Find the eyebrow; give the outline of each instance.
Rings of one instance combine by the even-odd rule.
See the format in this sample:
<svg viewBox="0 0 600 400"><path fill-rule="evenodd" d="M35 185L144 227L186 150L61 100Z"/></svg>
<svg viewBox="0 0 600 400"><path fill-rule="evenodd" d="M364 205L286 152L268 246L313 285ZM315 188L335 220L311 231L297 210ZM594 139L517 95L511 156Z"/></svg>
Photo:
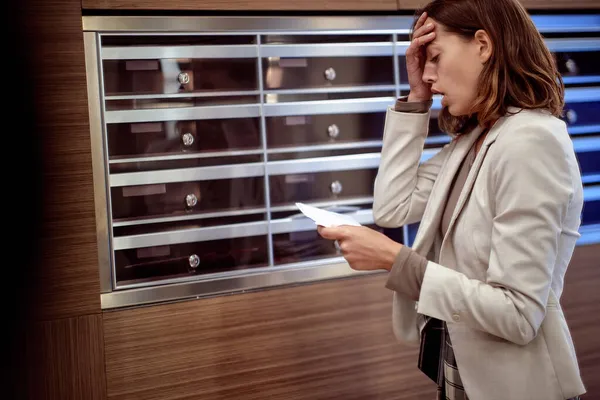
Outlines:
<svg viewBox="0 0 600 400"><path fill-rule="evenodd" d="M440 47L439 44L434 41L427 45L426 49L425 49L427 53L431 53L430 52L435 50Z"/></svg>

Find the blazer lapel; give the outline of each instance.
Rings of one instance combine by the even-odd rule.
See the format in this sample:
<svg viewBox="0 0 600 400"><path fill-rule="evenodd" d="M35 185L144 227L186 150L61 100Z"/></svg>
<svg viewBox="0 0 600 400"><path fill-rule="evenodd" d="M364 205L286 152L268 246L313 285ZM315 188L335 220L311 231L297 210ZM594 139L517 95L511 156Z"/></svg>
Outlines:
<svg viewBox="0 0 600 400"><path fill-rule="evenodd" d="M442 167L434 185L422 219L420 223L419 228L413 247L415 251L424 256L427 256L436 236L436 232L439 228L444 208L449 192L451 184L462 162L482 130L482 127L477 127L470 133L457 136L454 143L454 148L449 155L445 163Z"/></svg>
<svg viewBox="0 0 600 400"><path fill-rule="evenodd" d="M501 118L492 128L486 137L480 149L468 174L466 180L458 198L456 206L454 210L447 230L442 241L441 248L443 249L446 242L455 224L458 217L462 211L469 197L488 150L492 143L496 140L502 124L507 118ZM480 134L476 133L474 137L474 142Z"/></svg>
<svg viewBox="0 0 600 400"><path fill-rule="evenodd" d="M457 219L461 212L470 194L488 149L489 145L483 144L478 153L468 174L463 187L458 198L457 203L449 223L448 229L445 233L442 245L442 249L450 233L451 232Z"/></svg>

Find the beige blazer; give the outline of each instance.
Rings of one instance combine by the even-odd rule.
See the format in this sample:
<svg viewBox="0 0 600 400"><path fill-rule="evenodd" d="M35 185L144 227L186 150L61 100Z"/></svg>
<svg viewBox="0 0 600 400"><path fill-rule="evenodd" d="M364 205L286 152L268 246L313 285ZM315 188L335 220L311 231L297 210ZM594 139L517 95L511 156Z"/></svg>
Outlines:
<svg viewBox="0 0 600 400"><path fill-rule="evenodd" d="M445 238L439 233L443 208L453 178L481 128L455 139L432 158L419 164L428 130L429 113L420 114L396 112L390 108L387 112L380 165L375 184L373 212L376 223L384 227L397 227L421 221L413 249L429 260L417 304L394 292L392 321L395 335L404 342L418 342L423 315L446 321L463 383L470 400L562 400L585 393L573 343L559 300L563 290L564 276L578 238L583 199L582 181L572 142L563 121L541 111L522 110L517 114L501 118L488 133L468 176Z"/></svg>

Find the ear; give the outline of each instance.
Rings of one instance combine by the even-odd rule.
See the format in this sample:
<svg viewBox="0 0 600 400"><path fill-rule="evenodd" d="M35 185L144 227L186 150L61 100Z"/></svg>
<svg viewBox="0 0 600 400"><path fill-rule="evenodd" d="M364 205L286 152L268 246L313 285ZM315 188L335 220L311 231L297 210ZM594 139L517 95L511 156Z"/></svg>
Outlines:
<svg viewBox="0 0 600 400"><path fill-rule="evenodd" d="M478 47L478 53L481 63L483 64L487 62L491 56L493 52L493 47L491 39L487 32L483 30L479 30L475 32L474 38L475 42Z"/></svg>

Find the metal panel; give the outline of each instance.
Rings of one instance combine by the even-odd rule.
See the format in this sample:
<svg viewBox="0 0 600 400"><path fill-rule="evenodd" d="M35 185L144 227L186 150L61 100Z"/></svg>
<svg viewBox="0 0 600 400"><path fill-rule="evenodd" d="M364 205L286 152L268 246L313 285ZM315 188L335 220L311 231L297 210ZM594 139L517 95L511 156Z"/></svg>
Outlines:
<svg viewBox="0 0 600 400"><path fill-rule="evenodd" d="M112 222L113 227L136 226L143 225L174 222L198 220L202 219L227 217L248 215L264 213L266 212L266 208L253 208L249 209L233 210L228 211L199 213L194 214L171 217L146 218L142 219L136 219L117 221Z"/></svg>
<svg viewBox="0 0 600 400"><path fill-rule="evenodd" d="M220 91L208 92L194 92L172 93L141 94L108 95L104 97L107 100L146 100L192 98L228 97L235 97L254 96L259 95L259 91L255 90L241 91Z"/></svg>
<svg viewBox="0 0 600 400"><path fill-rule="evenodd" d="M600 183L600 174L585 174L583 175L582 176L582 183L585 184L593 184Z"/></svg>
<svg viewBox="0 0 600 400"><path fill-rule="evenodd" d="M588 186L584 187L583 191L584 197L584 201L587 202L595 201L600 200L600 185L596 185L592 186Z"/></svg>
<svg viewBox="0 0 600 400"><path fill-rule="evenodd" d="M250 163L244 164L225 165L205 167L189 168L163 170L112 174L109 178L111 187L116 187L165 183L195 181L200 181L222 179L229 179L262 176L264 173L264 163Z"/></svg>
<svg viewBox="0 0 600 400"><path fill-rule="evenodd" d="M324 208L325 209L333 207L353 206L355 205L371 203L373 202L373 196L368 196L366 197L355 197L347 199L339 199L328 201L312 201L307 203L314 207ZM299 211L296 205L291 204L289 205L277 206L271 207L271 212Z"/></svg>
<svg viewBox="0 0 600 400"><path fill-rule="evenodd" d="M340 100L307 101L303 102L273 103L264 105L264 112L266 117L277 116L310 115L335 114L350 113L373 112L380 112L385 111L395 103L395 97L378 97L376 98L348 99Z"/></svg>
<svg viewBox="0 0 600 400"><path fill-rule="evenodd" d="M153 108L147 109L125 110L107 111L105 115L106 123L125 123L148 122L155 122L177 120L196 120L217 119L240 118L247 118L258 117L260 114L260 106L257 104L249 104L245 105L230 105L208 106L180 108Z"/></svg>
<svg viewBox="0 0 600 400"><path fill-rule="evenodd" d="M260 35L257 35L257 42L259 45L259 53L256 62L259 81L259 87L261 103L260 104L260 129L263 157L263 161L268 161L267 144L266 123L264 109L264 81L262 61L262 52L263 46L261 46L261 39ZM269 222L271 219L271 207L270 184L268 176L265 173L264 180L264 189L266 212L266 217ZM274 251L272 234L270 223L268 226L268 235L267 239L268 243L268 255L269 265L274 265Z"/></svg>
<svg viewBox="0 0 600 400"><path fill-rule="evenodd" d="M575 151L579 153L586 152L592 152L600 150L600 135L595 137L577 137L572 139Z"/></svg>
<svg viewBox="0 0 600 400"><path fill-rule="evenodd" d="M546 39L544 40L546 44L550 51L555 52L575 52L600 51L600 38L580 38L576 39L564 38L555 38L551 39Z"/></svg>
<svg viewBox="0 0 600 400"><path fill-rule="evenodd" d="M253 58L258 56L257 45L201 45L199 46L132 46L116 47L108 46L102 48L102 59L107 60L131 60L152 59L197 58L209 59L218 58Z"/></svg>
<svg viewBox="0 0 600 400"><path fill-rule="evenodd" d="M265 90L263 94L272 95L299 94L317 94L348 93L354 93L386 91L392 92L396 89L396 85L363 85L359 86L347 86L325 87L303 88L285 89ZM401 90L407 90L410 88L408 84L400 85Z"/></svg>
<svg viewBox="0 0 600 400"><path fill-rule="evenodd" d="M593 83L600 84L600 75L592 75L588 76L566 76L562 77L563 81L565 85L578 84L584 84Z"/></svg>
<svg viewBox="0 0 600 400"><path fill-rule="evenodd" d="M93 31L113 33L135 32L137 34L148 34L148 32L194 33L207 32L219 32L223 34L244 34L271 33L304 34L308 33L319 34L327 33L346 34L376 34L396 32L403 33L408 33L414 18L410 16L371 16L367 18L360 16L313 16L309 18L290 16L258 17L249 16L241 17L217 17L185 16L169 17L147 16L83 16L82 21L84 31Z"/></svg>
<svg viewBox="0 0 600 400"><path fill-rule="evenodd" d="M569 88L565 90L565 101L573 103L580 102L585 102L600 101L600 87L583 87L581 88Z"/></svg>
<svg viewBox="0 0 600 400"><path fill-rule="evenodd" d="M403 56L405 55L407 50L410 45L410 42L408 41L399 41L397 42L396 43L396 51L397 55L401 55Z"/></svg>
<svg viewBox="0 0 600 400"><path fill-rule="evenodd" d="M369 275L382 272L360 272L351 269L346 262L336 259L307 263L303 265L280 267L270 267L266 270L232 274L216 278L208 278L194 282L143 288L115 292L101 295L101 308L110 309L191 298L197 298L203 296L213 296L226 293L239 292L245 292L259 289L331 279L362 275Z"/></svg>
<svg viewBox="0 0 600 400"><path fill-rule="evenodd" d="M364 43L334 43L302 44L283 44L261 45L261 57L340 57L363 56L391 56L393 53L393 47L392 42L368 42Z"/></svg>
<svg viewBox="0 0 600 400"><path fill-rule="evenodd" d="M116 237L113 240L113 246L116 251L120 250L187 243L191 243L204 241L226 239L264 235L268 234L267 221L263 222L256 222L235 224L194 229L187 229L128 236Z"/></svg>
<svg viewBox="0 0 600 400"><path fill-rule="evenodd" d="M568 129L570 135L580 135L592 133L600 133L600 125L585 125L581 126L569 126Z"/></svg>
<svg viewBox="0 0 600 400"><path fill-rule="evenodd" d="M365 154L359 154L328 157L318 157L299 160L272 161L267 164L268 175L272 176L303 173L312 173L328 171L356 170L361 169L371 169L379 167L380 157L380 153L369 153Z"/></svg>
<svg viewBox="0 0 600 400"><path fill-rule="evenodd" d="M531 17L538 30L542 33L566 33L589 32L600 32L600 15L596 14L596 15L577 14L575 15L533 15Z"/></svg>
<svg viewBox="0 0 600 400"><path fill-rule="evenodd" d="M447 135L440 135L438 136L434 136L428 137L425 139L425 143L429 145L435 145L433 144L443 145L447 144L451 142L451 137Z"/></svg>
<svg viewBox="0 0 600 400"><path fill-rule="evenodd" d="M327 157L318 157L299 160L272 161L267 164L268 174L272 176L303 173L313 173L329 171L341 171L379 168L380 153L365 153L363 154L357 154ZM423 151L421 162L425 161L440 151L439 147L434 149L427 149Z"/></svg>
<svg viewBox="0 0 600 400"><path fill-rule="evenodd" d="M294 153L318 151L339 150L360 149L381 147L383 142L380 140L372 140L370 141L360 141L344 143L333 143L312 145L277 148L268 149L268 154L277 154Z"/></svg>
<svg viewBox="0 0 600 400"><path fill-rule="evenodd" d="M311 33L320 34L329 32L354 34L369 33L408 33L414 19L413 16L371 16L367 18L360 16L312 16L308 18L290 16L258 17L210 17L188 16L167 17L151 16L83 16L82 21L84 31L93 31L115 33L134 32L138 34L146 34L150 31L167 33L210 32L220 32L224 34L235 34L272 32L293 34L297 33L302 34ZM600 32L600 14L573 14L571 15L533 15L532 19L538 30L542 33L561 33Z"/></svg>
<svg viewBox="0 0 600 400"><path fill-rule="evenodd" d="M98 41L97 34L87 31L84 35L84 44L88 99L88 107L90 127L91 148L94 188L95 214L98 251L98 260L100 279L100 287L102 294L112 290L111 258L110 235L110 209L106 185L106 162L104 150L102 111L103 96L100 90L101 82L98 65Z"/></svg>
<svg viewBox="0 0 600 400"><path fill-rule="evenodd" d="M305 231L315 230L316 228L315 222L305 217L301 218L290 218L274 220L271 222L273 234L287 233ZM368 209L344 214L353 217L358 222L363 225L374 224L374 219L372 209Z"/></svg>
<svg viewBox="0 0 600 400"><path fill-rule="evenodd" d="M140 163L147 162L168 161L211 158L226 157L263 154L263 150L233 150L229 151L203 152L187 154L176 154L160 156L137 157L117 158L109 160L110 165L111 164Z"/></svg>
<svg viewBox="0 0 600 400"><path fill-rule="evenodd" d="M397 45L398 38L396 33L392 34L393 48L393 62L394 76L395 92L395 96L397 99L400 95L400 71L398 55L398 43Z"/></svg>

